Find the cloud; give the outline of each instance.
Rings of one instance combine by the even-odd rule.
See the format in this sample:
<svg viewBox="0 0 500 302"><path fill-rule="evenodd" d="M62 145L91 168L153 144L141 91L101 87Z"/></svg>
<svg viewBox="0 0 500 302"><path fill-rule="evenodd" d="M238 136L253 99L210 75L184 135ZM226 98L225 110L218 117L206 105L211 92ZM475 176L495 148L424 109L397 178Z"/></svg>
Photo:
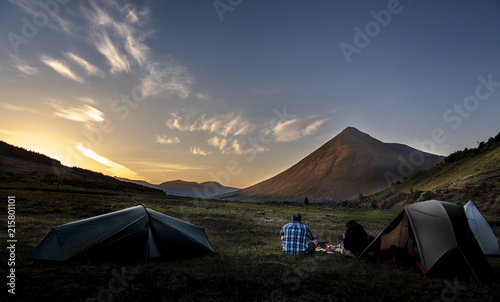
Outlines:
<svg viewBox="0 0 500 302"><path fill-rule="evenodd" d="M18 133L10 131L11 130L0 129L0 133L2 133L8 135L18 135Z"/></svg>
<svg viewBox="0 0 500 302"><path fill-rule="evenodd" d="M166 92L174 93L183 98L187 98L191 93L194 80L189 74L186 67L168 60L161 63L155 62L150 62L146 65L145 76L141 84L143 94L147 96L156 95Z"/></svg>
<svg viewBox="0 0 500 302"><path fill-rule="evenodd" d="M171 113L169 118L166 123L168 128L178 130L182 132L205 132L213 135L206 140L209 145L216 148L223 154L235 154L242 155L250 153L261 153L269 150L268 148L257 143L251 143L250 134L257 129L257 126L244 118L239 114L233 113L224 114L208 117L204 114L195 119L193 119L188 116L183 117L177 113ZM242 136L247 138L243 140L237 138Z"/></svg>
<svg viewBox="0 0 500 302"><path fill-rule="evenodd" d="M68 106L64 105L60 102L56 101L51 101L50 104L53 109L53 114L58 117L79 122L87 123L99 123L104 121L104 113L97 109L87 104L76 106Z"/></svg>
<svg viewBox="0 0 500 302"><path fill-rule="evenodd" d="M313 134L322 124L331 118L322 118L314 115L309 117L301 119L294 119L283 122L279 121L272 130L276 142L285 142L294 141L306 136Z"/></svg>
<svg viewBox="0 0 500 302"><path fill-rule="evenodd" d="M215 136L207 140L210 145L215 147L219 149L222 154L232 154L243 155L251 153L261 153L269 150L269 149L261 145L256 144L256 145L249 146L245 148L247 146L246 142L242 142L237 139L233 138L223 138Z"/></svg>
<svg viewBox="0 0 500 302"><path fill-rule="evenodd" d="M162 144L175 144L180 142L179 138L177 137L171 138L167 138L165 135L161 137L158 134L156 137L156 142Z"/></svg>
<svg viewBox="0 0 500 302"><path fill-rule="evenodd" d="M91 150L86 148L80 143L76 147L76 149L80 150L85 156L94 160L108 167L107 171L112 175L132 179L143 179L137 173L133 171L122 165L116 163L107 158L104 157Z"/></svg>
<svg viewBox="0 0 500 302"><path fill-rule="evenodd" d="M94 99L87 97L74 97L78 100L84 103L86 103L92 105L96 105L97 103Z"/></svg>
<svg viewBox="0 0 500 302"><path fill-rule="evenodd" d="M174 111L166 121L167 128L178 130L182 132L205 132L213 135L206 141L209 145L218 149L223 154L235 154L242 155L250 153L261 153L269 150L267 145L273 141L278 142L290 142L314 134L322 124L332 118L328 117L320 117L315 115L304 118L295 118L284 122L280 121L276 122L271 128L261 128L242 117L242 114L230 113L208 117L204 114L194 119L187 115L183 116ZM266 142L257 141L256 136L264 135ZM259 130L259 134L257 135L255 130Z"/></svg>
<svg viewBox="0 0 500 302"><path fill-rule="evenodd" d="M19 1L13 0L9 0L10 3L19 7L26 13L26 16L31 16L34 18L39 15L46 14L46 12L40 5L41 1L35 0L25 0ZM75 27L71 22L62 18L60 13L56 13L48 15L47 26L55 30L62 30L68 34L73 35L72 31ZM57 6L59 11L61 11L66 3L62 3L58 1L56 1L60 3L54 3L53 7L49 1L45 1L47 6L52 6L48 9L54 9L55 6Z"/></svg>
<svg viewBox="0 0 500 302"><path fill-rule="evenodd" d="M110 72L114 74L116 72L122 72L120 71L129 72L130 70L130 64L127 59L127 57L120 52L111 41L107 33L98 33L94 36L96 43L95 45L99 52L104 55L111 67Z"/></svg>
<svg viewBox="0 0 500 302"><path fill-rule="evenodd" d="M220 138L217 136L215 136L211 138L206 141L211 145L219 149L222 153L223 154L230 152L230 149L226 148L226 147L228 144L228 140L224 138Z"/></svg>
<svg viewBox="0 0 500 302"><path fill-rule="evenodd" d="M90 6L81 8L89 29L89 42L93 44L100 53L107 59L111 69L111 73L122 72L128 73L139 70L139 85L144 96L154 96L166 92L176 94L182 98L187 98L192 92L192 87L194 80L190 75L186 67L181 64L167 54L163 54L160 60L155 59L149 47L144 43L144 39L154 31L143 21L149 19L150 13L147 8L140 10L130 4L120 7L118 3L113 3L102 8L94 2L90 2Z"/></svg>
<svg viewBox="0 0 500 302"><path fill-rule="evenodd" d="M207 168L198 165L194 166L179 164L160 162L144 161L140 161L142 162L134 162L134 164L144 167L141 171L150 172L157 172L161 173L170 172L175 172L191 170L204 170Z"/></svg>
<svg viewBox="0 0 500 302"><path fill-rule="evenodd" d="M133 9L129 9L129 10L126 16L126 21L130 23L135 23L139 21L139 19L136 13Z"/></svg>
<svg viewBox="0 0 500 302"><path fill-rule="evenodd" d="M65 52L65 56L69 58L75 62L79 65L90 75L96 75L102 77L104 76L103 72L97 67L91 64L82 58L70 52Z"/></svg>
<svg viewBox="0 0 500 302"><path fill-rule="evenodd" d="M208 93L204 92L197 92L195 95L198 99L208 101L212 99L210 95Z"/></svg>
<svg viewBox="0 0 500 302"><path fill-rule="evenodd" d="M84 83L84 79L74 72L63 62L56 59L51 58L47 56L43 56L39 59L47 65L52 68L63 76L81 83Z"/></svg>
<svg viewBox="0 0 500 302"><path fill-rule="evenodd" d="M111 0L102 2L92 1L78 3L78 11L70 13L72 17L79 16L83 22L82 26L77 26L65 14L50 15L49 27L58 31L62 31L71 36L85 41L95 48L106 60L111 74L123 73L132 74L141 90L143 96L157 96L167 92L177 95L181 98L188 98L193 92L194 79L186 67L166 53L155 54L144 40L155 32L154 28L150 26L151 13L147 5L124 4L120 1ZM43 61L64 76L79 82L83 83L84 79L63 62L44 56ZM81 56L73 52L65 52L66 57L72 62L83 68L88 75L104 76L103 71ZM10 1L31 16L42 10L37 0ZM35 69L28 69L23 66L22 71L27 75ZM63 4L58 8L63 10Z"/></svg>
<svg viewBox="0 0 500 302"><path fill-rule="evenodd" d="M200 155L205 156L209 154L207 152L202 150L201 148L197 147L191 147L191 149L190 150L192 154L196 155Z"/></svg>
<svg viewBox="0 0 500 302"><path fill-rule="evenodd" d="M187 131L190 132L201 131L219 135L223 137L245 135L256 129L256 126L247 120L243 118L241 114L236 115L236 113L230 113L223 115L219 115L209 118L204 114L193 120L188 117L182 117L177 113L170 113L171 117L167 120L166 125L171 129L176 129L183 132Z"/></svg>
<svg viewBox="0 0 500 302"><path fill-rule="evenodd" d="M27 75L33 75L39 73L39 71L37 68L30 66L26 64L23 64L21 65L14 66L23 73Z"/></svg>
<svg viewBox="0 0 500 302"><path fill-rule="evenodd" d="M31 108L23 107L10 104L4 103L0 103L0 107L1 107L7 110L21 112L33 113L37 113L37 111L35 109Z"/></svg>

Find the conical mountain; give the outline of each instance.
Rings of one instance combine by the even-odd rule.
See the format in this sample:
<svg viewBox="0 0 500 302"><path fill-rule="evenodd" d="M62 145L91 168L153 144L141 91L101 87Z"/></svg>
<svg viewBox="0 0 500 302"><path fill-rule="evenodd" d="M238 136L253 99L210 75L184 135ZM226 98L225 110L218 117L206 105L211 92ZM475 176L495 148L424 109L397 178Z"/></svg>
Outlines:
<svg viewBox="0 0 500 302"><path fill-rule="evenodd" d="M335 137L290 168L271 178L244 189L220 196L224 199L247 201L303 201L306 196L311 201L337 200L337 201L355 198L361 193L370 193L388 187L393 182L410 175L415 172L429 168L440 162L444 157L423 152L406 145L382 142L352 127L348 127Z"/></svg>

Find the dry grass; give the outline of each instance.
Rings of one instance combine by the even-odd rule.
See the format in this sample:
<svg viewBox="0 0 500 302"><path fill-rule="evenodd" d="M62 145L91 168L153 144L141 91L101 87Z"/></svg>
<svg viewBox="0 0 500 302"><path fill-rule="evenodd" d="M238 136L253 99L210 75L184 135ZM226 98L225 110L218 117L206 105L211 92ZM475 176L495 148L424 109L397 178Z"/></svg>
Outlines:
<svg viewBox="0 0 500 302"><path fill-rule="evenodd" d="M487 285L482 289L472 283L444 280L436 278L422 278L422 274L412 265L398 266L381 264L367 260L359 261L337 255L318 254L306 257L295 257L282 255L278 232L283 224L287 223L294 212L301 212L304 221L320 240L334 242L342 235L347 220L356 219L362 223L370 234L375 235L397 214L393 211L358 209L347 209L331 207L210 201L182 198L159 197L154 195L120 194L95 195L34 191L16 191L0 190L1 196L16 195L18 241L17 260L17 301L430 301L434 299L452 298L475 301L500 301L500 286L498 282ZM140 202L160 212L204 227L216 254L211 256L179 261L152 261L148 263L49 263L29 260L24 258L42 239L52 226L132 206ZM498 277L500 273L500 259L490 259ZM491 217L497 235L499 230L498 218ZM6 252L4 248L0 252L1 259L6 259ZM7 297L4 290L1 297Z"/></svg>

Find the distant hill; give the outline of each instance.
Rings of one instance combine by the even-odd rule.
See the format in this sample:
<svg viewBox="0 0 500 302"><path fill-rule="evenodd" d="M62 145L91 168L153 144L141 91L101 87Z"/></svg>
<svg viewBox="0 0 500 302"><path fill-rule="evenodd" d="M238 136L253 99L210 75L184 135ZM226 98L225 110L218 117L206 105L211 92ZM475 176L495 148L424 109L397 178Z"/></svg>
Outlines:
<svg viewBox="0 0 500 302"><path fill-rule="evenodd" d="M151 184L144 181L139 181L126 179L122 178L118 178L118 179L135 183L140 184L145 186L162 190L167 194L170 195L199 198L206 198L204 199L215 197L213 196L224 194L238 190L238 188L224 186L216 182L205 182L201 183L178 180L164 182L158 185Z"/></svg>
<svg viewBox="0 0 500 302"><path fill-rule="evenodd" d="M306 196L311 202L331 200L338 201L355 198L361 194L377 191L387 187L393 182L399 181L417 171L428 169L441 161L444 157L423 152L402 144L384 143L352 127L348 127L339 134L312 153L285 171L269 179L247 188L219 196L223 199L246 201L303 201Z"/></svg>
<svg viewBox="0 0 500 302"><path fill-rule="evenodd" d="M446 157L440 164L428 170L413 174L403 181L395 184L390 188L371 195L370 198L383 207L403 206L409 203L431 199L437 199L462 204L471 199L481 211L500 214L500 133L486 142L479 143L478 147L455 152Z"/></svg>
<svg viewBox="0 0 500 302"><path fill-rule="evenodd" d="M63 191L72 192L76 191L85 193L108 192L125 193L123 192L137 193L164 194L162 191L131 183L120 181L112 177L96 172L76 167L68 167L63 165L57 160L42 154L11 145L0 140L0 188L6 189L32 189L53 191Z"/></svg>

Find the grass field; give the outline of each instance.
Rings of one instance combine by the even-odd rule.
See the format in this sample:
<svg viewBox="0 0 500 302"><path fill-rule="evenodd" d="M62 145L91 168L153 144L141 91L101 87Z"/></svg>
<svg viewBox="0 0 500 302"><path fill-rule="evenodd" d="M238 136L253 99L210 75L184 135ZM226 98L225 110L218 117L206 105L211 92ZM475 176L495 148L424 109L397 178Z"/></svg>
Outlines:
<svg viewBox="0 0 500 302"><path fill-rule="evenodd" d="M5 200L10 195L16 195L16 290L15 301L500 301L500 283L498 279L482 287L472 282L434 278L423 278L422 273L413 265L382 264L369 260L355 260L338 255L316 253L312 256L286 256L281 253L279 230L284 224L289 222L293 213L298 212L303 215L303 222L310 227L319 240L334 242L343 234L346 220L355 219L364 225L369 234L376 235L395 217L398 211L363 209L351 209L326 206L244 203L201 200L126 193L86 194L82 192L55 192L0 189L0 193ZM53 226L133 206L143 202L147 207L205 228L216 254L187 260L153 261L146 263L50 263L31 260L24 258L42 239ZM488 258L496 274L500 276L500 258ZM490 217L496 234L500 235L500 225L497 217ZM9 301L13 298L4 288L0 301ZM7 250L3 246L0 255L6 268ZM2 242L6 241L7 231L1 233Z"/></svg>

